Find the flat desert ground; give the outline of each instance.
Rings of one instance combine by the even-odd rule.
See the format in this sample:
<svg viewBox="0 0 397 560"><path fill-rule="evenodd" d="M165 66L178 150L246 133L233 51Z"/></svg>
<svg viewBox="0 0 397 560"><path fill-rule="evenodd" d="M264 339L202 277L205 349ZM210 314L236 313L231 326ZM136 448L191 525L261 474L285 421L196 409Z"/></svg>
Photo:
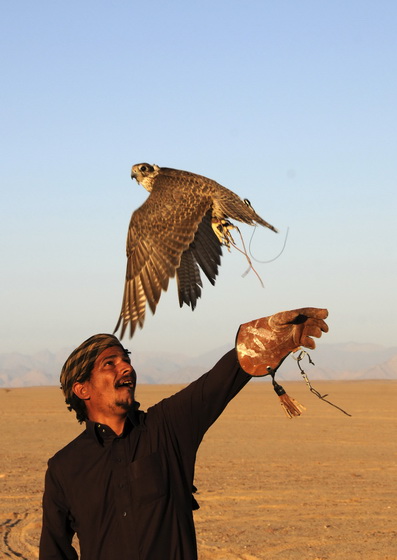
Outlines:
<svg viewBox="0 0 397 560"><path fill-rule="evenodd" d="M200 560L397 560L397 381L313 382L314 388L329 395L329 399L352 414L350 418L311 394L303 381L282 383L288 393L307 407L300 418L287 419L269 382L253 380L235 399L206 435L199 452L196 471L197 499L201 507L195 514ZM60 390L56 386L0 390L1 446L0 471L1 498L0 513L0 558L37 559L41 519L41 500L47 459L83 429L65 406ZM143 409L178 390L177 386L138 386L137 397Z"/></svg>

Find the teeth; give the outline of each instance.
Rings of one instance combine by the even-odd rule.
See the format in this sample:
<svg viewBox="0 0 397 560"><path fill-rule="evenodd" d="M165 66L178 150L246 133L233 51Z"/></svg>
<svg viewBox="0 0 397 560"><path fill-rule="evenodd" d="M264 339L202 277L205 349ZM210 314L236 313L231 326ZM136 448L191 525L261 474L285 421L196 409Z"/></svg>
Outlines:
<svg viewBox="0 0 397 560"><path fill-rule="evenodd" d="M130 386L132 385L132 381L128 380L126 380L121 382L117 385L122 386Z"/></svg>

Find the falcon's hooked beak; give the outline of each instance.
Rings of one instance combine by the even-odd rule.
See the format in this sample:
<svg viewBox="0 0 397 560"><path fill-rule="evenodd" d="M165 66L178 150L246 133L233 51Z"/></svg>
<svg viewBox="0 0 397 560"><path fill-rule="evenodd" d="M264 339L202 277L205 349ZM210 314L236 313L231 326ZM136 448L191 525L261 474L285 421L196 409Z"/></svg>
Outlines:
<svg viewBox="0 0 397 560"><path fill-rule="evenodd" d="M138 184L143 186L148 192L151 192L153 186L153 182L160 168L157 166L144 163L133 165L131 171L131 178L136 180Z"/></svg>

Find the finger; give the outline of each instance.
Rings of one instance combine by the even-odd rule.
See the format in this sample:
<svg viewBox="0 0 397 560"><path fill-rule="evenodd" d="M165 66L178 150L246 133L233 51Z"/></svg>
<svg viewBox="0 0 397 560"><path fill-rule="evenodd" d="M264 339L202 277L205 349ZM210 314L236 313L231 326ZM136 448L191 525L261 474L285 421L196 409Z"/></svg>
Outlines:
<svg viewBox="0 0 397 560"><path fill-rule="evenodd" d="M293 339L295 344L300 345L306 346L313 349L315 346L315 344L311 337L320 338L323 332L328 332L328 326L324 321L320 320L313 319L309 319L304 325L298 325L294 328Z"/></svg>
<svg viewBox="0 0 397 560"><path fill-rule="evenodd" d="M305 324L300 339L302 345L308 348L313 349L315 348L315 341L310 337L320 338L323 332L328 332L328 325L324 321L320 320L316 321L310 319L310 323Z"/></svg>
<svg viewBox="0 0 397 560"><path fill-rule="evenodd" d="M323 333L324 332L328 332L328 330L324 330L321 325L305 325L305 327L303 330L303 336L315 336L316 338L320 338ZM324 324L327 328L328 329L327 325L324 322Z"/></svg>
<svg viewBox="0 0 397 560"><path fill-rule="evenodd" d="M327 333L329 330L328 324L325 321L321 320L318 325L322 331L322 332Z"/></svg>
<svg viewBox="0 0 397 560"><path fill-rule="evenodd" d="M317 319L325 319L328 315L328 310L311 307L306 307L288 311L281 312L276 314L271 317L271 322L278 325L281 325L293 323L303 323L310 318Z"/></svg>
<svg viewBox="0 0 397 560"><path fill-rule="evenodd" d="M315 349L316 345L314 340L308 336L305 336L305 335L301 337L301 346L303 346L310 349Z"/></svg>
<svg viewBox="0 0 397 560"><path fill-rule="evenodd" d="M307 337L313 337L320 338L322 334L322 331L320 327L315 325L306 326L305 327L302 334L302 338Z"/></svg>
<svg viewBox="0 0 397 560"><path fill-rule="evenodd" d="M294 311L298 316L298 314L303 315L309 318L322 319L326 319L328 316L328 310L324 308L306 307L307 308L302 308L294 310Z"/></svg>
<svg viewBox="0 0 397 560"><path fill-rule="evenodd" d="M308 328L316 328L325 333L329 331L329 328L326 322L321 319L308 319L304 326L304 328L305 332ZM321 331L320 333L319 337L320 335L321 337Z"/></svg>

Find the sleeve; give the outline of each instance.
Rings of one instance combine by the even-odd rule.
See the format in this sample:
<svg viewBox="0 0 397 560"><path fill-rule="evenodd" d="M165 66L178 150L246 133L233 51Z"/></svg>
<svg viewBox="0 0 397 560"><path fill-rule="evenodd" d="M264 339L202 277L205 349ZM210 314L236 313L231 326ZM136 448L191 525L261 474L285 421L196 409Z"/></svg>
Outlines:
<svg viewBox="0 0 397 560"><path fill-rule="evenodd" d="M216 365L208 372L179 392L171 397L163 401L163 409L178 434L179 443L187 447L194 443L194 447L197 449L205 433L224 410L228 404L248 382L252 377L240 368L235 349L233 349L220 359Z"/></svg>
<svg viewBox="0 0 397 560"><path fill-rule="evenodd" d="M55 474L51 459L49 460L45 480L45 486L43 498L43 519L39 550L39 560L78 560L78 555L72 544L74 533L63 490Z"/></svg>

